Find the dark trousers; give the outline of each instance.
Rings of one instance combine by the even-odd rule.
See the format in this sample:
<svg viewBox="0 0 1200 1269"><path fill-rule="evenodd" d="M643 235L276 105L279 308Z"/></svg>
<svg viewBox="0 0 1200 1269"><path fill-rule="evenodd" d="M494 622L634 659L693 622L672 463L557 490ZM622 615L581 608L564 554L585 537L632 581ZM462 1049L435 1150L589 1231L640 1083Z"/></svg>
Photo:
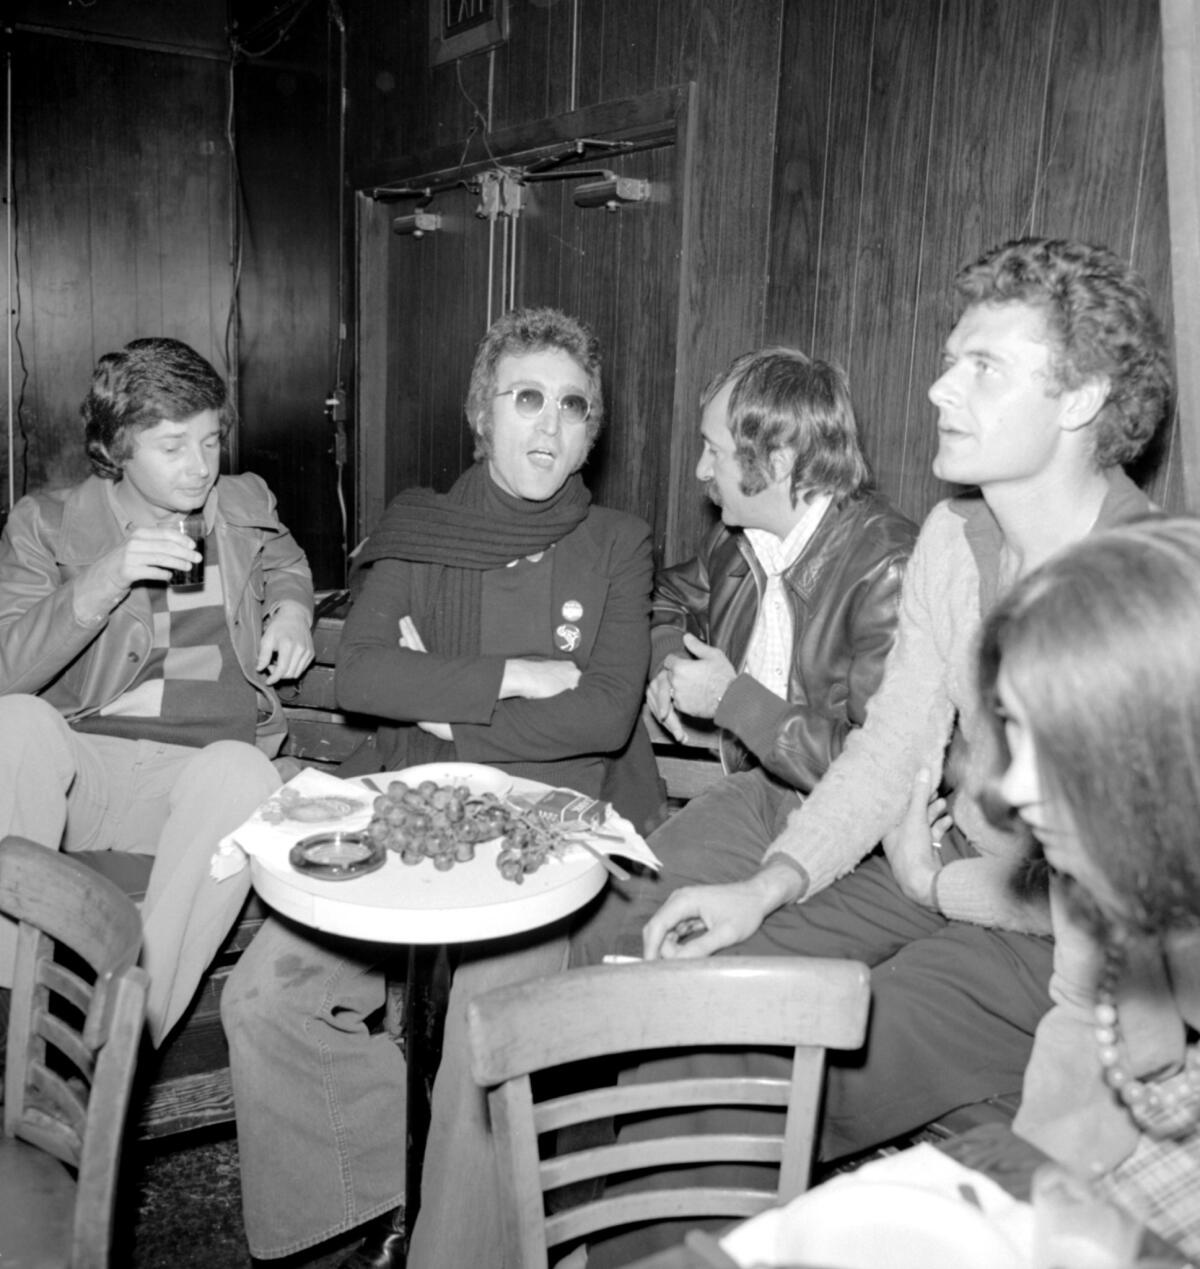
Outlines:
<svg viewBox="0 0 1200 1269"><path fill-rule="evenodd" d="M848 957L872 966L872 1005L867 1042L858 1053L830 1053L819 1152L824 1160L859 1151L916 1129L956 1107L1019 1090L1038 1021L1048 1008L1052 940L949 920L905 898L880 852L819 895L771 914L754 936L724 954ZM665 866L660 877L612 887L603 908L572 943L572 964L596 963L606 952L641 953L641 926L672 891L683 885L739 880L751 874L801 798L757 772L730 776L689 803L653 835L649 842ZM653 1064L657 1074L668 1068L675 1075L782 1068L782 1059L766 1055L698 1055ZM595 1248L588 1265L621 1264L681 1237L677 1228L657 1236L643 1229L634 1233ZM714 1114L724 1130L755 1131L749 1118L722 1110L622 1128L632 1135L710 1130ZM775 1178L724 1168L718 1181L774 1188Z"/></svg>

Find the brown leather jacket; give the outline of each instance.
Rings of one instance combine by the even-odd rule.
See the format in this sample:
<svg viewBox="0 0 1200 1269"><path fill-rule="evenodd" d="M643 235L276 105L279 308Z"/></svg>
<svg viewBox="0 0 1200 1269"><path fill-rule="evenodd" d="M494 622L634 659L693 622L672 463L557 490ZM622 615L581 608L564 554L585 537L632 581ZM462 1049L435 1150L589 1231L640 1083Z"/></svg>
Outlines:
<svg viewBox="0 0 1200 1269"><path fill-rule="evenodd" d="M40 695L71 721L95 713L128 688L152 650L151 607L144 588L135 586L99 627L79 623L73 608L75 576L122 541L121 528L109 504L103 480L93 476L72 488L29 495L14 506L0 543L0 694L27 693ZM205 510L218 535L228 629L242 672L259 693L258 744L268 752L278 748L285 729L280 702L255 669L263 620L284 600L294 600L313 610L312 578L303 551L277 518L273 496L259 476L221 476Z"/></svg>
<svg viewBox="0 0 1200 1269"><path fill-rule="evenodd" d="M734 772L757 764L796 789L807 794L839 752L850 729L861 724L893 643L903 571L917 535L917 526L877 493L830 505L812 538L783 578L796 633L786 702L742 671L726 691L715 714L724 769ZM672 651L687 657L682 638L685 631L716 647L741 671L757 616L764 575L743 534L718 523L694 559L660 571L656 579L652 611L652 677Z"/></svg>

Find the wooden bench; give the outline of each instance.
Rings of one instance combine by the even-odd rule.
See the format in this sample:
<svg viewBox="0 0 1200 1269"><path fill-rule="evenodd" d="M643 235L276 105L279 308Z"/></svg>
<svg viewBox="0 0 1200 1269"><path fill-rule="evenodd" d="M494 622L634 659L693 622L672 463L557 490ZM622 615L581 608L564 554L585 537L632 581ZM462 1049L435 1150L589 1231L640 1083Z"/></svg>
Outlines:
<svg viewBox="0 0 1200 1269"><path fill-rule="evenodd" d="M317 617L314 627L314 661L299 681L284 685L279 692L288 722L288 734L281 755L294 758L303 764L332 771L374 733L374 722L339 710L336 702L334 679L337 650L343 624L342 605L333 605L333 610Z"/></svg>

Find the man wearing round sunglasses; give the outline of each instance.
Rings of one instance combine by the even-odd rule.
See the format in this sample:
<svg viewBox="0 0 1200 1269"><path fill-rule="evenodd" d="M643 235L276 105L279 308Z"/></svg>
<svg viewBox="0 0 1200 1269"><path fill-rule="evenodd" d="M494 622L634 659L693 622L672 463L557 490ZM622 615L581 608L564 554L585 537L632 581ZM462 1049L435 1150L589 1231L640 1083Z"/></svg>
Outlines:
<svg viewBox="0 0 1200 1269"><path fill-rule="evenodd" d="M837 367L790 348L766 348L740 357L712 381L701 399L702 454L695 473L722 514L693 559L658 573L652 607L655 676L648 695L652 710L674 731L679 725L675 711L715 721L732 775L664 823L653 838L685 853L692 847L716 853L736 837L765 849L776 827L824 770L850 730L861 722L892 642L901 576L917 528L871 488L845 377ZM488 1139L462 1131L470 1098L479 1099L464 1070L458 1092L449 1092L453 1065L445 1061L438 1080L447 1104L461 1108L456 1131L430 1147L410 1269L434 1269L442 1265L493 1265L500 1231L494 1174L489 1171ZM509 982L547 971L547 960L508 963ZM463 1210L464 1177L469 1182L470 1208Z"/></svg>
<svg viewBox="0 0 1200 1269"><path fill-rule="evenodd" d="M369 757L353 770L392 770L427 762L463 761L489 764L514 775L611 799L620 812L640 825L658 792L630 778L608 793L608 772L629 744L628 765L656 780L647 734L637 725L649 661L650 531L640 518L594 505L579 473L602 424L603 409L597 341L580 323L553 309L525 309L505 315L487 331L476 356L466 404L478 460L444 494L412 489L395 498L361 554L355 597L340 644L336 691L343 707L381 719ZM365 1239L345 1269L369 1269L403 1264L404 1127L395 1114L406 1103L404 1058L388 1035L370 1033L366 1021L385 1004L384 948L331 939L270 920L240 960L221 997L235 1091L247 1237L255 1258L282 1258L365 1224ZM465 1006L480 991L565 967L566 932L555 926L532 940L495 940L465 947L455 969L425 1164L425 1194L443 1189L486 1209L490 1195L466 1171L487 1162L486 1106L467 1069ZM449 1140L478 1142L453 1177L444 1168ZM420 1225L408 1263L442 1264L437 1249L423 1251Z"/></svg>

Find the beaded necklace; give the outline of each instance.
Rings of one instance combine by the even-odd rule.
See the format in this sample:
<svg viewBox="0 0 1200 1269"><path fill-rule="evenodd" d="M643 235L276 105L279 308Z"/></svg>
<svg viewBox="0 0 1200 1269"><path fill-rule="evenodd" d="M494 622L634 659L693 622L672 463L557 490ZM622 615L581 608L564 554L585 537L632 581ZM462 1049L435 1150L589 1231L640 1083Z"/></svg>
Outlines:
<svg viewBox="0 0 1200 1269"><path fill-rule="evenodd" d="M1116 984L1124 968L1125 958L1120 946L1110 942L1106 952L1105 965L1096 993L1095 1015L1098 1052L1105 1082L1123 1104L1136 1124L1148 1135L1156 1139L1183 1137L1200 1126L1200 1045L1187 1045L1184 1069L1162 1080L1146 1081L1133 1077L1122 1060L1123 1040L1119 1024L1115 993Z"/></svg>

